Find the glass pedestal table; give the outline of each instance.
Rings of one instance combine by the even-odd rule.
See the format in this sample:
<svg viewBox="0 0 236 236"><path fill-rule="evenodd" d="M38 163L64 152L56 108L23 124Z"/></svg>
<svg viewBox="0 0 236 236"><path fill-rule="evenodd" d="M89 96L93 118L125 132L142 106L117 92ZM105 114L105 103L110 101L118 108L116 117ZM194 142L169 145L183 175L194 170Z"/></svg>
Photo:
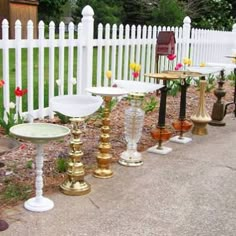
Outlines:
<svg viewBox="0 0 236 236"><path fill-rule="evenodd" d="M85 89L89 92L93 94L102 96L105 104L104 105L104 117L102 120L102 125L101 129L100 142L98 147L99 151L97 157L97 167L93 173L93 176L99 178L104 178L102 179L110 178L113 176L113 172L110 168L111 158L112 156L110 152L112 147L110 141L110 117L109 119L110 113L110 103L113 97L115 97L122 96L127 94L127 91L123 89L115 87L92 87Z"/></svg>
<svg viewBox="0 0 236 236"><path fill-rule="evenodd" d="M70 143L70 148L68 165L67 170L67 177L64 182L60 185L60 189L64 194L76 196L83 195L89 193L91 190L90 184L84 180L85 172L83 163L81 161L83 154L81 147L83 143L80 137L82 132L80 127L84 124L84 117L88 116L98 110L101 105L103 101L101 97L97 97L89 95L65 95L55 97L50 100L50 108L54 111L56 111L68 117L72 117L70 120L72 124L72 131L71 129L72 137Z"/></svg>
<svg viewBox="0 0 236 236"><path fill-rule="evenodd" d="M54 205L53 201L43 196L43 168L44 156L43 145L52 140L60 139L70 133L70 130L66 127L58 125L53 124L41 123L27 123L25 124L21 124L13 126L10 130L10 134L18 138L22 139L27 140L35 144L37 149L36 162L36 178L35 182L36 192L36 196L28 200L24 203L24 207L28 210L35 212L41 212L46 211L52 209Z"/></svg>
<svg viewBox="0 0 236 236"><path fill-rule="evenodd" d="M142 134L144 116L145 116L144 112L142 109L142 102L146 93L152 92L160 89L165 85L144 82L134 81L118 80L114 80L114 83L117 87L125 89L129 94L130 102L131 106L125 110L125 138L127 142L127 151L122 152L118 163L124 166L134 167L139 166L143 164L142 155L141 153L137 151L137 144Z"/></svg>

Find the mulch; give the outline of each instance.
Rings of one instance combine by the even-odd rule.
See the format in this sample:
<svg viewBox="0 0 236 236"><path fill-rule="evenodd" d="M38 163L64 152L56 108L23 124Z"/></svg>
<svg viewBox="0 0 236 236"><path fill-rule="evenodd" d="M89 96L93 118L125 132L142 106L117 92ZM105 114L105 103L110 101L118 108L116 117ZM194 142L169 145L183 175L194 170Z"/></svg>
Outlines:
<svg viewBox="0 0 236 236"><path fill-rule="evenodd" d="M15 200L7 200L2 197L7 185L14 183L24 186L30 185L32 189L29 195L34 195L34 179L35 175L34 164L34 157L36 153L35 147L32 143L21 140L19 140L20 146L16 149L0 156L0 162L5 163L4 167L0 169L0 213L2 208L7 207L19 202ZM56 167L57 159L60 158L66 158L68 157L70 137L69 135L62 140L50 142L44 146L45 157L44 162L44 192L49 192L58 191L58 187L63 181L66 176L66 173L59 173ZM85 166L86 173L89 174L93 171L96 166L96 157L101 125L101 120L95 119L96 115L93 115L84 128L80 139L83 141L82 149L84 153L82 161ZM129 106L127 99L122 99L113 109L110 114L111 124L110 141L112 145L112 162L116 163L120 155L126 148L126 143L124 133L124 112ZM149 93L145 99L149 99L153 95L158 102L157 106L153 111L149 112L145 115L142 136L138 144L138 150L143 151L150 147L155 145L156 141L151 137L150 132L152 128L156 126L158 119L158 113L160 96L155 93ZM172 130L174 135L175 133L171 124L174 120L178 119L179 110L180 92L174 97L169 95L167 99L166 118L166 126ZM186 117L188 120L197 108L199 99L199 92L192 84L187 92ZM224 86L227 95L223 99L225 103L230 102L233 100L234 89L228 80ZM206 108L209 114L211 113L214 102L216 102L216 98L212 90L210 93L206 93ZM41 120L37 120L34 122L39 122L56 123L70 127L70 124L61 124L59 119L55 117L53 120L47 119ZM4 132L0 130L0 137L4 137ZM229 108L228 112L232 112L234 108L233 106Z"/></svg>

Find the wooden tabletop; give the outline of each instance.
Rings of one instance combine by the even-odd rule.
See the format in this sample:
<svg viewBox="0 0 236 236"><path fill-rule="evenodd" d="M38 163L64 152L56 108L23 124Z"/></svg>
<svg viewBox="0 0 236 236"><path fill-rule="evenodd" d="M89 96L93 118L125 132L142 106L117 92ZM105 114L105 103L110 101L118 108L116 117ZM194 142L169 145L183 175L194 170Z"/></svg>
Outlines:
<svg viewBox="0 0 236 236"><path fill-rule="evenodd" d="M160 73L156 73L144 74L144 76L150 77L155 79L170 80L184 79L188 77L199 77L203 76L202 74L197 72L183 71L164 71Z"/></svg>

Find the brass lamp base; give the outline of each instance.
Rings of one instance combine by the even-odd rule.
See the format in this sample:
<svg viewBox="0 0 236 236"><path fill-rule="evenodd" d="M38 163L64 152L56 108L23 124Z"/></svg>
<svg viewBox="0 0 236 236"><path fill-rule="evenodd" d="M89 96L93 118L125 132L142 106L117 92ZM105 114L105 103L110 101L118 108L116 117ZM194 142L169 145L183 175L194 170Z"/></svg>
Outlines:
<svg viewBox="0 0 236 236"><path fill-rule="evenodd" d="M93 176L97 178L107 179L112 177L113 175L113 173L111 169L98 168L93 172Z"/></svg>
<svg viewBox="0 0 236 236"><path fill-rule="evenodd" d="M201 135L199 136L206 135L208 134L207 126L207 123L197 123L193 122L194 124L192 131L192 134L197 135Z"/></svg>
<svg viewBox="0 0 236 236"><path fill-rule="evenodd" d="M67 195L77 196L84 195L90 192L91 190L90 184L84 181L80 182L79 181L75 182L69 180L69 179L64 182L64 183L60 185L60 188L63 193Z"/></svg>

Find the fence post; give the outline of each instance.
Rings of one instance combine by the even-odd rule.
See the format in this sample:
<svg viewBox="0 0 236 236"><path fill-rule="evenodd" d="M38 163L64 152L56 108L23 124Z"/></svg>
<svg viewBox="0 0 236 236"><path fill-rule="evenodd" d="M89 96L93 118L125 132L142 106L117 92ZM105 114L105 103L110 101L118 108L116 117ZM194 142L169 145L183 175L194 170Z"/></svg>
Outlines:
<svg viewBox="0 0 236 236"><path fill-rule="evenodd" d="M9 40L9 23L5 18L2 22L2 39L4 47L3 48L2 63L2 67L3 79L5 83L5 84L3 87L3 105L5 109L4 112L4 119L7 120L7 117L6 112L9 112L10 93L9 71L9 44L8 46Z"/></svg>
<svg viewBox="0 0 236 236"><path fill-rule="evenodd" d="M81 83L82 88L80 90L82 94L86 93L85 89L92 86L92 82L93 62L93 45L94 25L94 20L93 15L94 17L94 12L92 8L88 5L83 8L82 13L82 20L81 20L83 28L83 35L81 35L81 38L83 42L84 47L83 45L82 56L83 54L82 68L78 68L83 71L82 72Z"/></svg>
<svg viewBox="0 0 236 236"><path fill-rule="evenodd" d="M236 23L234 24L233 25L232 29L233 37L232 38L234 39L232 53L235 54L236 54Z"/></svg>
<svg viewBox="0 0 236 236"><path fill-rule="evenodd" d="M191 20L189 16L186 16L183 21L183 42L182 46L183 44L182 51L183 49L182 54L182 58L185 57L189 57L189 55L190 49L189 51L190 44L190 40L191 24Z"/></svg>

